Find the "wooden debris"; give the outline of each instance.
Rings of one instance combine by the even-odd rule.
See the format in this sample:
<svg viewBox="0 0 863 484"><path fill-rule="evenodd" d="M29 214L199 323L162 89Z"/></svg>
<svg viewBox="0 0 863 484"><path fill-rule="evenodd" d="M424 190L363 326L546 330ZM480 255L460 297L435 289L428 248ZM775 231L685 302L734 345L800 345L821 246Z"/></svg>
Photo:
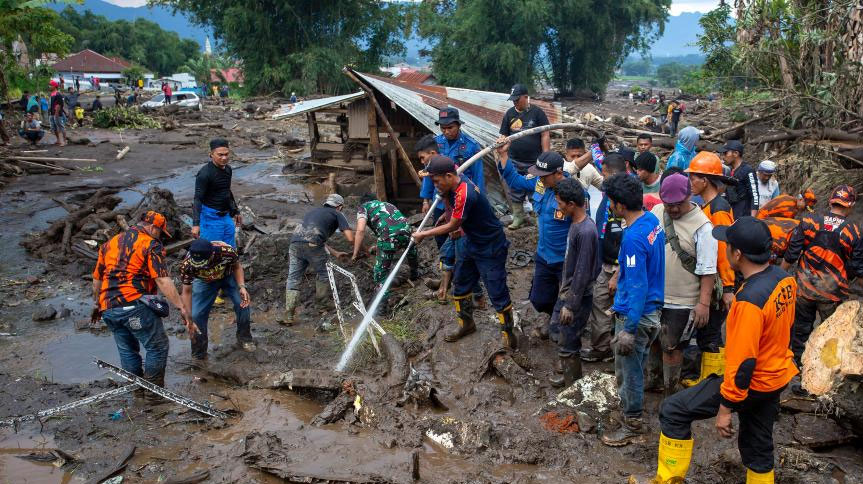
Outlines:
<svg viewBox="0 0 863 484"><path fill-rule="evenodd" d="M130 150L130 146L126 145L123 149L119 150L116 156L116 160L121 160Z"/></svg>
<svg viewBox="0 0 863 484"><path fill-rule="evenodd" d="M82 162L95 163L99 161L97 159L75 158L51 157L31 157L13 156L8 157L19 161L44 162L55 162L59 161L78 162Z"/></svg>
<svg viewBox="0 0 863 484"><path fill-rule="evenodd" d="M132 445L123 453L122 453L120 458L112 468L99 474L95 477L86 482L88 484L98 484L124 471L126 467L136 451L136 447Z"/></svg>

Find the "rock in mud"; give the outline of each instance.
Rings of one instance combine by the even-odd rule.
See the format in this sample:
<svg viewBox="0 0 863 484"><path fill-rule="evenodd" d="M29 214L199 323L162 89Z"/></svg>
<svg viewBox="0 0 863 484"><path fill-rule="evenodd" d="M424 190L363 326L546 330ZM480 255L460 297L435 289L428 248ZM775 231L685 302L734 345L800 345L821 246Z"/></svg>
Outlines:
<svg viewBox="0 0 863 484"><path fill-rule="evenodd" d="M799 442L813 449L816 449L835 446L850 442L856 437L852 433L835 422L824 417L807 414L798 414L794 416L795 425L793 431L794 438Z"/></svg>
<svg viewBox="0 0 863 484"><path fill-rule="evenodd" d="M34 312L32 316L33 321L40 322L50 321L56 318L58 313L56 308L51 305L46 305L41 307Z"/></svg>
<svg viewBox="0 0 863 484"><path fill-rule="evenodd" d="M565 389L558 394L554 401L548 403L552 407L563 405L585 413L595 419L599 420L620 404L614 376L594 370L577 381L571 386Z"/></svg>
<svg viewBox="0 0 863 484"><path fill-rule="evenodd" d="M471 455L490 446L491 424L485 421L469 422L458 420L451 417L444 417L437 419L430 419L425 435L439 445L456 454Z"/></svg>

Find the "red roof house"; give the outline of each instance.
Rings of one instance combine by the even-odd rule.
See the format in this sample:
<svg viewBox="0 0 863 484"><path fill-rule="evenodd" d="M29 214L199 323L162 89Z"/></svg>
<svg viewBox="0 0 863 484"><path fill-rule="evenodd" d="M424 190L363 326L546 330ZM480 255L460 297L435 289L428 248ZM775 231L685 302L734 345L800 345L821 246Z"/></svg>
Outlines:
<svg viewBox="0 0 863 484"><path fill-rule="evenodd" d="M244 76L242 70L238 68L230 68L221 70L211 69L211 82L222 82L222 77L224 78L227 83L237 83L238 85L242 85L244 81ZM217 73L217 72L221 73L221 78Z"/></svg>
<svg viewBox="0 0 863 484"><path fill-rule="evenodd" d="M131 66L129 62L116 57L107 57L89 49L85 49L75 54L69 56L53 65L53 69L59 73L71 73L81 75L86 75L111 74L120 74Z"/></svg>
<svg viewBox="0 0 863 484"><path fill-rule="evenodd" d="M412 69L404 69L393 79L400 81L416 84L425 85L437 85L437 80L433 74L429 72Z"/></svg>

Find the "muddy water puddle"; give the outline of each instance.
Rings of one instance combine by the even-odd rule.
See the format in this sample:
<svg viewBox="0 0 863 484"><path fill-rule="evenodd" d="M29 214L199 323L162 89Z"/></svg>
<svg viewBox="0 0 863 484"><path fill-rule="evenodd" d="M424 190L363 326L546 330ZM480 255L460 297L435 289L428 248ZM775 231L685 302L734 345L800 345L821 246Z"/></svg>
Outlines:
<svg viewBox="0 0 863 484"><path fill-rule="evenodd" d="M61 470L50 463L27 460L19 457L31 453L41 453L44 449L34 448L19 448L12 449L0 448L0 482L12 484L66 484L72 482L73 474L68 471Z"/></svg>

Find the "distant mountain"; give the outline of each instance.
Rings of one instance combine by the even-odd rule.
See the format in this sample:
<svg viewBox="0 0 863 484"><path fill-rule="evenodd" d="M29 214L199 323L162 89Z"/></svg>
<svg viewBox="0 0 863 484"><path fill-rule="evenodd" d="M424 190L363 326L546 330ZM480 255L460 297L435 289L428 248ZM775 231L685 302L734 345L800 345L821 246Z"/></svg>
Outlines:
<svg viewBox="0 0 863 484"><path fill-rule="evenodd" d="M182 14L174 15L170 9L161 6L151 7L123 7L111 4L101 0L86 0L81 4L74 4L51 3L46 6L59 12L70 6L80 12L90 10L95 14L104 16L110 20L125 20L132 21L140 17L159 24L162 29L175 32L182 38L187 38L197 41L203 50L205 42L205 37L210 36L212 43L212 35L209 29L193 25L189 19Z"/></svg>
<svg viewBox="0 0 863 484"><path fill-rule="evenodd" d="M692 54L700 54L699 49L695 45L698 36L702 31L701 27L698 22L703 14L699 13L691 13L685 12L675 16L669 16L668 21L666 22L663 35L652 44L650 52L654 59L672 56L682 56Z"/></svg>

